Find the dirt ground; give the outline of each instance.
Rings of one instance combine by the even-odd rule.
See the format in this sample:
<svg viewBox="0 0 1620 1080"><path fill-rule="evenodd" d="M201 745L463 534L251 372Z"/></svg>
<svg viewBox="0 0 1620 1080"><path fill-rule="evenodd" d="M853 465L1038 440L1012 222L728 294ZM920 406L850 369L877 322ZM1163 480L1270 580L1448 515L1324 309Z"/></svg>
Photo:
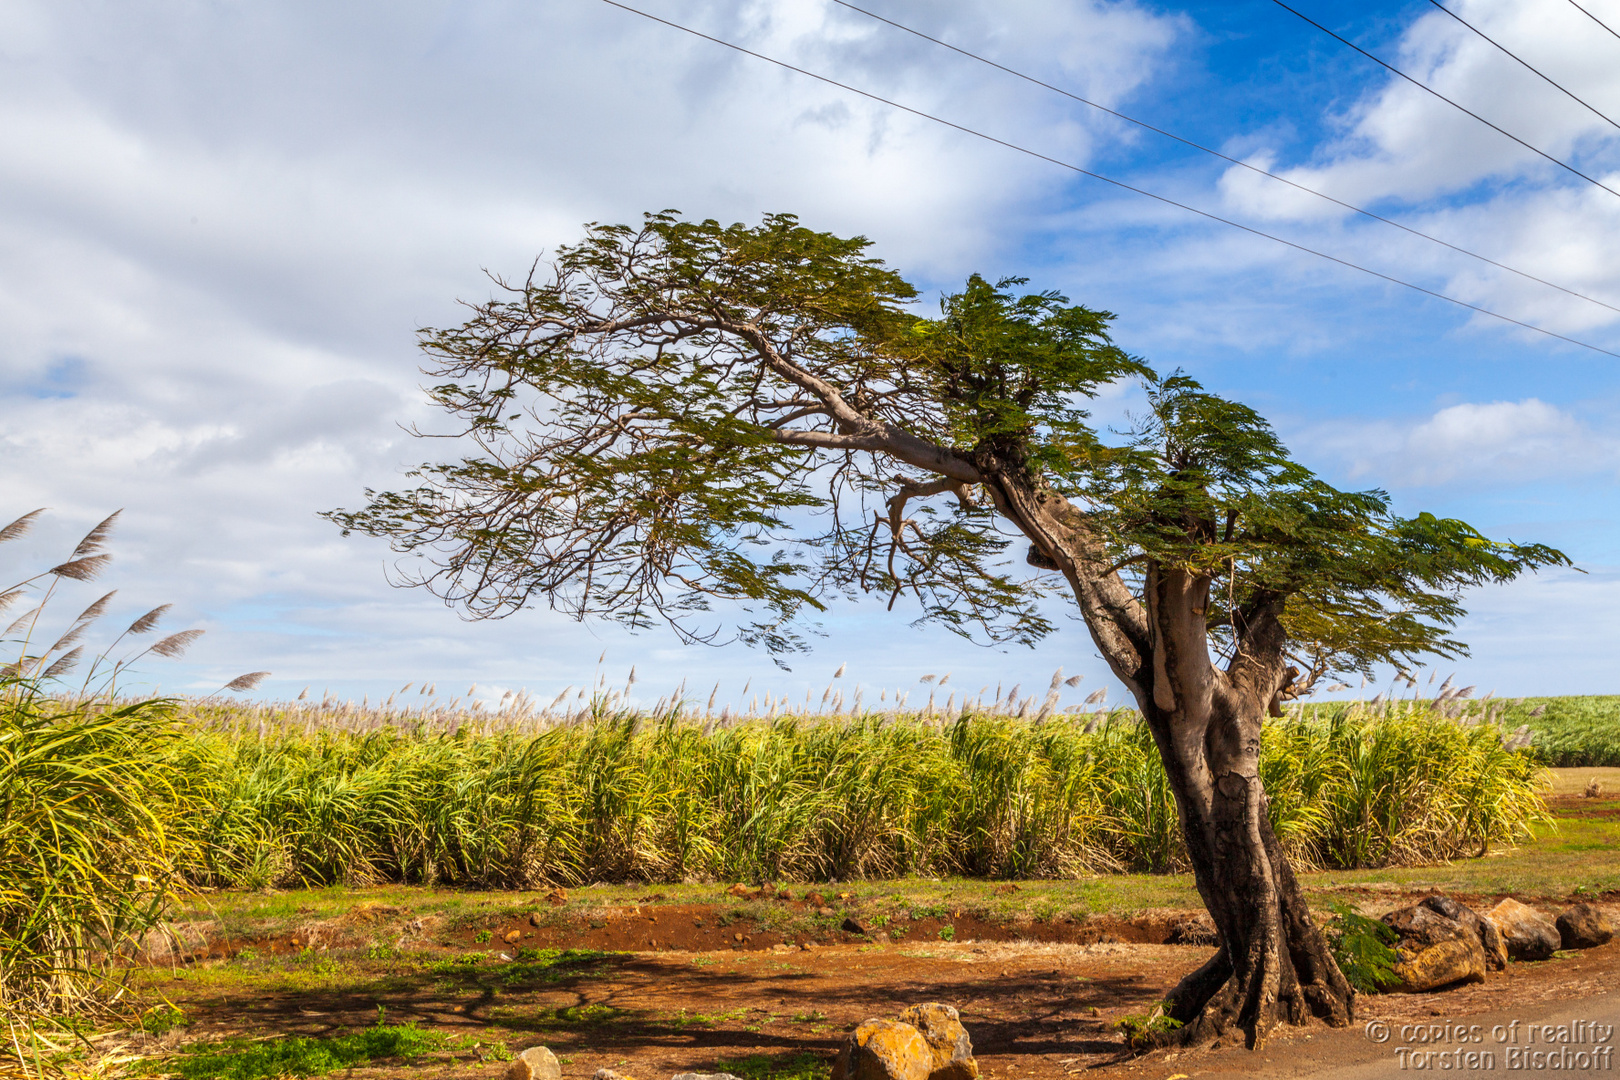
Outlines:
<svg viewBox="0 0 1620 1080"><path fill-rule="evenodd" d="M338 1034L375 1024L412 1022L452 1037L449 1048L414 1060L381 1062L344 1073L352 1077L489 1078L502 1076L508 1054L542 1043L558 1053L568 1080L608 1067L642 1080L661 1080L680 1071L733 1071L750 1080L821 1080L847 1031L869 1017L892 1017L910 1004L938 1000L958 1007L985 1076L999 1080L1042 1080L1080 1073L1137 1077L1310 1074L1314 1067L1361 1060L1371 1049L1361 1028L1369 1020L1399 1023L1496 1013L1515 1016L1595 999L1620 985L1620 942L1538 963L1515 963L1481 983L1432 994L1363 996L1356 1030L1338 1033L1322 1027L1280 1030L1260 1052L1231 1046L1132 1057L1113 1026L1124 1016L1145 1013L1211 952L1207 919L1200 911L1157 909L1131 914L1002 918L943 905L894 909L830 886L744 896L715 884L709 902L693 902L692 889L671 901L654 889L596 908L541 894L448 917L373 898L334 917L300 921L259 933L202 923L167 956L150 955L134 981L142 1006L177 1007L185 1023L162 1034L113 1033L100 1040L104 1050L147 1055L220 1038ZM1332 893L1372 915L1412 902L1429 890L1365 883L1337 886ZM1552 809L1562 819L1620 819L1620 796L1553 795ZM1586 898L1620 915L1620 892L1543 899L1544 909ZM1497 896L1452 894L1481 910ZM997 888L1038 892L1040 882Z"/></svg>
<svg viewBox="0 0 1620 1080"><path fill-rule="evenodd" d="M355 1069L352 1076L493 1077L503 1068L483 1047L548 1045L563 1059L566 1077L587 1077L603 1066L646 1080L749 1062L752 1075L821 1075L848 1029L871 1016L890 1017L911 1003L942 1000L959 1008L986 1077L1033 1079L1087 1072L1130 1075L1248 1071L1279 1054L1295 1056L1328 1029L1283 1030L1259 1056L1237 1047L1132 1058L1112 1026L1123 1016L1144 1012L1211 952L1208 946L1116 941L1083 944L1033 940L973 940L762 947L748 936L716 949L602 952L601 945L624 930L585 925L573 941L553 927L544 943L579 950L537 963L491 958L480 963L339 961L343 947L315 951L339 970L309 979L227 977L236 961L216 959L151 972L149 987L180 1007L191 1023L156 1044L243 1034L328 1034L373 1024L381 1006L390 1023L410 1021L461 1038L467 1048L424 1061ZM1580 999L1620 985L1620 943L1545 962L1516 964L1480 984L1437 994L1363 997L1359 1019L1429 1019ZM648 934L671 933L674 912L647 918ZM1142 921L1145 925L1175 924L1169 912ZM476 950L447 948L444 955L476 955Z"/></svg>

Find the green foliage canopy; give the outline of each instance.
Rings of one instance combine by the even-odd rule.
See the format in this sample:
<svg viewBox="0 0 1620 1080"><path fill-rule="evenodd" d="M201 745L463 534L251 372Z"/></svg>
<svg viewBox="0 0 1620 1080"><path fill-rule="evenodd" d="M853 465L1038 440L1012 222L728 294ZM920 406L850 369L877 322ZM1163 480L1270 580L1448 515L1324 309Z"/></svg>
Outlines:
<svg viewBox="0 0 1620 1080"><path fill-rule="evenodd" d="M1142 606L1149 570L1183 569L1208 582L1207 634L1231 658L1267 619L1284 626L1290 651L1315 677L1465 650L1452 636L1463 588L1569 560L1549 547L1492 541L1460 521L1394 515L1383 491L1339 492L1293 460L1264 419L1180 374L1162 378L1109 340L1111 314L1071 304L1056 292L1018 293L1025 280L972 277L929 318L914 311L917 289L868 253L869 241L810 231L789 215L769 215L757 226L693 222L663 211L640 226L594 225L520 285L505 284L460 327L423 330L434 401L458 421L464 456L419 467L409 490L367 493L368 505L325 515L344 528L390 538L397 550L426 557L412 578L476 617L500 617L540 600L580 617L605 616L637 628L665 620L688 640L720 641L724 625L776 655L805 647L797 626L832 597L872 592L917 604L917 616L981 641L1030 643L1053 629L1041 599L1061 586L1005 557L1019 531L1030 541L1029 563L1059 572L1117 673L1133 679L1152 645ZM1149 409L1125 439L1104 440L1083 407L1104 385L1128 378L1147 386Z"/></svg>

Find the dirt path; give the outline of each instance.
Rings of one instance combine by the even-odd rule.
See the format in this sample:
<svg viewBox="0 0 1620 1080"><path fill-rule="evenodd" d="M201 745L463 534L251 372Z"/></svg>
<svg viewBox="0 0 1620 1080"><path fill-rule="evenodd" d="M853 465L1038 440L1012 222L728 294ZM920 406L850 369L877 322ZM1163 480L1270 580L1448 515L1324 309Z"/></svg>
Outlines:
<svg viewBox="0 0 1620 1080"><path fill-rule="evenodd" d="M563 1058L569 1080L608 1066L644 1080L750 1061L753 1076L818 1075L852 1026L872 1016L890 1017L911 1003L934 1000L956 1005L971 1034L984 1075L992 1080L1042 1080L1079 1073L1130 1076L1311 1075L1311 1070L1392 1062L1393 1048L1369 1042L1362 1031L1283 1030L1259 1053L1230 1048L1130 1058L1112 1027L1122 1016L1145 1011L1210 952L1206 946L1125 943L935 942L925 944L842 944L807 950L787 948L568 954L554 964L444 962L341 972L328 981L224 978L231 965L217 960L171 973L157 985L191 1017L186 1040L241 1034L324 1034L364 1027L384 1009L390 1022L411 1021L462 1038L464 1044L549 1045ZM1399 1025L1476 1015L1518 1016L1524 1022L1620 987L1620 943L1563 959L1513 966L1482 984L1443 993L1365 997L1360 1019ZM352 1070L351 1076L495 1077L502 1067L469 1048L414 1065Z"/></svg>
<svg viewBox="0 0 1620 1080"><path fill-rule="evenodd" d="M1505 1073L1552 1074L1569 1077L1613 1077L1620 1069L1615 1048L1620 1041L1620 993L1610 991L1573 1001L1544 1001L1485 1011L1396 1022L1369 1017L1349 1031L1319 1032L1305 1038L1280 1039L1254 1056L1242 1051L1189 1054L1165 1061L1164 1056L1108 1070L1113 1075L1159 1076L1172 1067L1200 1080L1236 1080L1239 1076L1267 1080L1379 1080L1408 1073L1439 1073L1464 1076L1493 1076Z"/></svg>

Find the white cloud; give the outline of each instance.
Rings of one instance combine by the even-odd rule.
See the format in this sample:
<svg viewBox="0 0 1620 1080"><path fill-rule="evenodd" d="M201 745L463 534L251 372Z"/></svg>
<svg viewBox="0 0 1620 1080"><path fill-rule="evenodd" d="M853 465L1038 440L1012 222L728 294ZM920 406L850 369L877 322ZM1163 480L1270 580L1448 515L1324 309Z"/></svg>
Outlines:
<svg viewBox="0 0 1620 1080"><path fill-rule="evenodd" d="M207 693L244 670L275 670L266 692L386 693L409 680L554 692L589 677L605 648L610 682L635 663L649 699L681 682L722 683L721 702L744 685L819 690L836 662L812 658L781 676L757 652L682 647L533 610L499 623L464 624L427 594L391 590L380 543L339 537L315 512L358 502L362 487L398 485L402 470L443 449L411 441L397 425L431 418L418 394L414 329L460 321L455 299L487 295L482 269L519 276L541 249L576 238L582 220L625 221L666 205L734 221L791 209L815 227L873 236L881 254L923 282L948 282L970 269L1026 266L1054 236L1102 288L1156 273L1145 332L1192 346L1330 348L1337 328L1308 319L1270 288L1231 287L1238 273L1343 295L1344 274L1247 237L1214 231L1146 201L1101 201L1075 212L1064 172L600 5L395 4L382 11L314 3L127 8L16 0L0 13L0 445L13 511L53 507L37 538L0 551L20 571L48 565L109 509L128 507L115 543L116 620L174 600L172 626L210 630L183 665L150 665L149 677ZM1560 280L1620 292L1618 227L1586 192L1546 189L1544 175L1446 119L1432 149L1413 137L1436 119L1393 91L1371 97L1311 168L1356 197L1428 198L1510 170L1535 180L1471 207L1423 206L1427 219ZM1123 137L1113 124L821 0L657 0L648 10L1077 163ZM996 5L895 0L894 17L1105 103L1121 103L1172 62L1190 24L1128 1L1016 0ZM1392 465L1425 483L1473 484L1482 475L1614 474L1614 446L1597 425L1535 400L1316 431L1323 447L1385 479ZM955 669L953 684L1044 683L1053 667L1107 679L1077 623L1032 653L980 650L862 609L828 619L839 654L857 657L845 682L908 688L925 671ZM1308 224L1353 255L1400 259L1493 303L1582 326L1590 314L1553 307L1489 274L1471 278L1431 254L1328 219ZM1443 77L1488 78L1426 19L1410 46ZM1551 135L1583 152L1595 136L1578 122ZM1615 98L1611 71L1591 69L1579 87ZM1122 254L1111 233L1128 227L1154 238ZM1134 396L1098 403L1111 416Z"/></svg>
<svg viewBox="0 0 1620 1080"><path fill-rule="evenodd" d="M1613 566L1587 566L1584 573L1571 570L1544 571L1504 587L1482 587L1464 599L1470 615L1459 636L1469 644L1472 657L1444 669L1458 668L1457 685L1477 685L1481 694L1493 689L1502 695L1614 694L1617 689L1614 665L1584 665L1571 659L1606 649L1612 658L1614 642L1620 641L1620 570Z"/></svg>
<svg viewBox="0 0 1620 1080"><path fill-rule="evenodd" d="M1326 423L1305 432L1296 440L1303 450L1340 459L1352 481L1370 480L1389 487L1432 487L1442 485L1499 485L1541 482L1567 483L1586 478L1620 482L1620 438L1592 427L1574 415L1533 397L1518 402L1464 403L1441 408L1428 417L1401 422L1386 420Z"/></svg>
<svg viewBox="0 0 1620 1080"><path fill-rule="evenodd" d="M1278 167L1273 149L1254 152L1249 162L1356 206L1368 207L1424 232L1543 279L1620 307L1620 198L1583 181L1392 74L1335 120L1341 136L1315 149L1311 164ZM1616 324L1620 315L1368 220L1235 165L1223 173L1218 185L1227 208L1260 221L1313 226L1294 238L1327 243L1334 252L1498 312L1567 334ZM1551 155L1620 191L1620 171L1611 171L1620 133L1441 12L1428 11L1406 27L1391 60L1415 78ZM1450 8L1588 102L1620 103L1618 47L1564 0L1458 0Z"/></svg>
<svg viewBox="0 0 1620 1080"><path fill-rule="evenodd" d="M1573 180L1552 164L1448 104L1391 74L1378 88L1339 117L1343 136L1319 151L1320 163L1286 171L1288 178L1354 203L1391 196L1416 201L1466 189L1482 180L1527 177ZM1572 155L1592 150L1615 135L1614 129L1446 15L1431 10L1415 19L1403 34L1391 61L1409 75L1550 155L1568 161ZM1457 13L1588 102L1620 100L1620 64L1614 63L1614 42L1595 32L1585 17L1561 0L1452 0ZM1276 212L1278 185L1233 166L1222 182L1231 199L1256 213Z"/></svg>
<svg viewBox="0 0 1620 1080"><path fill-rule="evenodd" d="M665 205L733 221L791 209L813 226L879 238L883 254L910 272L951 279L992 251L1012 249L1067 179L1043 165L926 123L602 5L403 4L367 11L326 4L182 5L141 11L24 0L0 11L8 60L0 74L0 442L11 512L53 507L37 538L0 553L21 573L47 565L111 508L127 507L106 584L122 588L112 621L174 600L172 625L209 628L184 665L152 665L149 676L207 692L243 670L271 668L270 693L330 684L359 693L423 678L557 689L591 671L604 647L622 670L637 660L654 695L699 664L711 679L770 671L766 658L743 650L667 649L667 639L569 623L542 610L493 624L464 624L428 595L391 589L381 544L340 537L316 512L360 501L362 488L398 485L402 471L444 448L413 442L397 425L425 419L413 335L418 326L459 322L455 299L488 294L482 269L519 276L545 247L577 238L583 220L630 220ZM1100 136L1056 104L823 0L704 5L651 3L658 13L904 101L1070 157L1084 158ZM1127 2L1022 0L992 8L957 2L900 4L897 16L1113 102L1150 77L1182 25Z"/></svg>

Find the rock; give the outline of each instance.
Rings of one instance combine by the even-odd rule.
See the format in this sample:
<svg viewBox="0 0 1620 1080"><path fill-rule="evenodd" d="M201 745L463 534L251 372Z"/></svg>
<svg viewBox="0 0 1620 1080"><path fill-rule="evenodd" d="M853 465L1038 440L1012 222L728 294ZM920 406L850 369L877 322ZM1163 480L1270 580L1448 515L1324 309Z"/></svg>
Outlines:
<svg viewBox="0 0 1620 1080"><path fill-rule="evenodd" d="M1420 900L1420 905L1460 924L1478 937L1484 950L1488 967L1493 970L1503 970L1506 966L1508 955L1501 933L1491 921L1480 916L1469 907L1447 896L1436 894Z"/></svg>
<svg viewBox="0 0 1620 1080"><path fill-rule="evenodd" d="M843 1047L833 1068L832 1080L928 1080L932 1071L934 1056L928 1043L917 1029L909 1024L870 1019L857 1027Z"/></svg>
<svg viewBox="0 0 1620 1080"><path fill-rule="evenodd" d="M530 925L537 928L541 927L544 923L543 918L539 912L535 911L530 914L529 919Z"/></svg>
<svg viewBox="0 0 1620 1080"><path fill-rule="evenodd" d="M1397 948L1399 960L1393 967L1394 974L1401 980L1400 990L1417 993L1463 982L1479 982L1484 980L1487 960L1484 949L1478 938L1459 926L1460 933L1457 937L1418 949L1402 946Z"/></svg>
<svg viewBox="0 0 1620 1080"><path fill-rule="evenodd" d="M804 901L808 906L818 908L826 906L826 900L819 892L811 891L804 897Z"/></svg>
<svg viewBox="0 0 1620 1080"><path fill-rule="evenodd" d="M1483 981L1488 962L1485 948L1477 931L1421 903L1387 913L1382 920L1400 935L1394 973L1401 981L1400 989L1409 992L1421 992L1460 982Z"/></svg>
<svg viewBox="0 0 1620 1080"><path fill-rule="evenodd" d="M1608 943L1614 936L1612 924L1601 910L1587 903L1581 903L1572 907L1558 916L1555 922L1561 941L1561 949L1587 949Z"/></svg>
<svg viewBox="0 0 1620 1080"><path fill-rule="evenodd" d="M554 888L547 894L546 899L552 906L562 906L568 902L568 891L564 888L559 886Z"/></svg>
<svg viewBox="0 0 1620 1080"><path fill-rule="evenodd" d="M836 914L833 908L827 906L823 906L817 909L818 916L830 918Z"/></svg>
<svg viewBox="0 0 1620 1080"><path fill-rule="evenodd" d="M1561 938L1557 926L1538 911L1511 898L1502 901L1487 914L1501 934L1509 957L1515 960L1545 960L1560 948Z"/></svg>
<svg viewBox="0 0 1620 1080"><path fill-rule="evenodd" d="M561 1069L556 1056L546 1046L536 1046L525 1050L512 1060L506 1071L506 1080L561 1080Z"/></svg>
<svg viewBox="0 0 1620 1080"><path fill-rule="evenodd" d="M1468 936L1468 932L1462 924L1443 915L1426 906L1414 905L1409 907L1397 909L1386 914L1381 921L1396 931L1401 940L1401 945L1416 952L1443 942L1457 940Z"/></svg>
<svg viewBox="0 0 1620 1080"><path fill-rule="evenodd" d="M619 1073L614 1070L604 1067L597 1070L593 1075L592 1080L634 1080L634 1078L626 1074Z"/></svg>
<svg viewBox="0 0 1620 1080"><path fill-rule="evenodd" d="M515 929L505 933L503 940L509 943L517 942L522 936L522 930Z"/></svg>
<svg viewBox="0 0 1620 1080"><path fill-rule="evenodd" d="M846 932L855 934L864 935L869 934L869 928L862 922L852 917L847 917L842 923L840 929Z"/></svg>
<svg viewBox="0 0 1620 1080"><path fill-rule="evenodd" d="M687 1072L674 1075L670 1080L740 1080L742 1079L730 1073L705 1073Z"/></svg>
<svg viewBox="0 0 1620 1080"><path fill-rule="evenodd" d="M957 1009L949 1005L938 1003L924 1003L909 1007L900 1016L900 1021L917 1028L932 1052L932 1067L928 1080L976 1080L980 1074L968 1033L960 1021Z"/></svg>

